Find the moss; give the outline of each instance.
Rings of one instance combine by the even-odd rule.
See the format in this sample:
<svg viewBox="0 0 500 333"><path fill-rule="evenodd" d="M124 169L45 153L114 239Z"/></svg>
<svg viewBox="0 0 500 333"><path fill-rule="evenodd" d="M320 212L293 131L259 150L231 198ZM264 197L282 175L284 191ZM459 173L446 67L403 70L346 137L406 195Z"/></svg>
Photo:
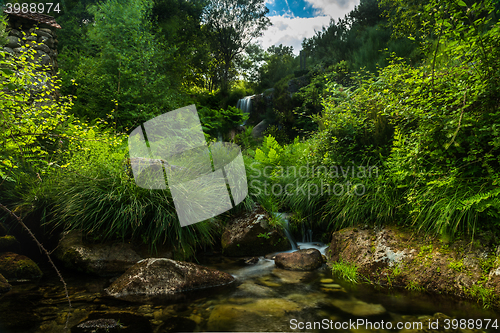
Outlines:
<svg viewBox="0 0 500 333"><path fill-rule="evenodd" d="M25 256L12 253L4 253L0 258L0 273L6 278L10 280L31 280L40 278L43 275L39 267L32 260Z"/></svg>

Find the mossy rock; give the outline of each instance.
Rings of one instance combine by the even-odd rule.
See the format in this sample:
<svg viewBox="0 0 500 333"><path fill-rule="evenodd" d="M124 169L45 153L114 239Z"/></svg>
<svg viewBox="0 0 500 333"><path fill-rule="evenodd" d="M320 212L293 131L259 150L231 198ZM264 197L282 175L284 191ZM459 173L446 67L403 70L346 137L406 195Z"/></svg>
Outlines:
<svg viewBox="0 0 500 333"><path fill-rule="evenodd" d="M8 252L0 254L0 273L9 281L29 281L39 279L43 274L37 264L27 257L23 255L16 254L11 252Z"/></svg>
<svg viewBox="0 0 500 333"><path fill-rule="evenodd" d="M258 206L252 212L248 212L237 218L227 225L221 239L221 243L224 255L237 257L248 256L262 256L270 253L286 251L292 248L290 243L282 231L274 227L269 224L269 215L262 207Z"/></svg>
<svg viewBox="0 0 500 333"><path fill-rule="evenodd" d="M133 249L131 244L123 242L109 242L96 244L88 243L83 240L82 232L77 230L67 232L63 233L58 246L53 255L63 263L65 267L91 274L103 276L110 276L122 274L129 268L142 259Z"/></svg>
<svg viewBox="0 0 500 333"><path fill-rule="evenodd" d="M6 235L4 236L0 236L0 250L2 250L18 245L19 243L14 236L10 235Z"/></svg>
<svg viewBox="0 0 500 333"><path fill-rule="evenodd" d="M11 286L8 282L3 275L0 274L0 294L8 292L11 288Z"/></svg>

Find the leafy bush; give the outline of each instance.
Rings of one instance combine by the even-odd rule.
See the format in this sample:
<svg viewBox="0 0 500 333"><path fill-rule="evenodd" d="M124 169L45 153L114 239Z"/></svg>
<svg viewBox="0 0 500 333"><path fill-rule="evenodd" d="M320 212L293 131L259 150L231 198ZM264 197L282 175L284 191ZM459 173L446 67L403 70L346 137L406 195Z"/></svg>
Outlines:
<svg viewBox="0 0 500 333"><path fill-rule="evenodd" d="M492 19L493 7L489 1L484 7L472 6L484 17L471 22L469 11L460 4L452 5L445 16L429 7L429 13L438 16L440 21L432 21L433 27L442 31L427 61L416 68L399 58L393 58L388 66L380 71L378 78L369 77L359 81L357 89L346 90L332 82L328 83L331 94L323 100L324 112L317 120L322 130L312 139L312 162L316 165L363 165L369 163L380 167L380 176L369 180L366 193L360 198L353 196L338 196L330 198L324 215L338 225L352 224L366 220L379 221L404 221L426 231L444 235L454 235L461 232L473 233L481 229L498 229L500 216L499 184L500 156L498 96L498 55L500 51L500 24Z"/></svg>
<svg viewBox="0 0 500 333"><path fill-rule="evenodd" d="M204 133L208 134L210 138L215 139L222 137L227 137L229 131L239 126L248 118L248 114L244 114L239 108L228 106L228 109L221 109L217 110L204 107L198 110Z"/></svg>

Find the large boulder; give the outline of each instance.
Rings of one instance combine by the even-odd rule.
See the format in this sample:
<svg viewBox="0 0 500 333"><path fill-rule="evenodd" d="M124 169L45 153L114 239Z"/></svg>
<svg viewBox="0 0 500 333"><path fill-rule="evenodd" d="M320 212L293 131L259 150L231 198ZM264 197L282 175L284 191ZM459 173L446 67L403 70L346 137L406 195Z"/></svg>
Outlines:
<svg viewBox="0 0 500 333"><path fill-rule="evenodd" d="M3 275L0 274L0 294L5 293L11 290L11 286L8 282Z"/></svg>
<svg viewBox="0 0 500 333"><path fill-rule="evenodd" d="M280 253L276 255L275 260L275 265L279 268L288 270L301 271L310 271L321 267L324 261L320 251L316 249L312 248L297 251L289 253Z"/></svg>
<svg viewBox="0 0 500 333"><path fill-rule="evenodd" d="M394 226L386 226L382 228L362 228L350 227L332 233L332 240L326 254L328 258L328 265L335 262L348 263L355 266L358 274L368 279L374 284L395 287L402 287L412 290L423 290L478 300L486 306L495 306L500 307L500 301L497 295L500 293L500 251L493 245L491 235L485 234L476 235L473 242L469 239L458 239L453 242L448 242L427 234L422 234Z"/></svg>
<svg viewBox="0 0 500 333"><path fill-rule="evenodd" d="M121 274L140 260L142 259L133 249L129 243L117 242L111 242L94 244L90 244L83 241L81 232L76 230L64 233L55 252L56 258L63 262L66 267L101 276L109 276Z"/></svg>
<svg viewBox="0 0 500 333"><path fill-rule="evenodd" d="M223 254L227 256L262 256L274 252L285 251L291 249L290 243L282 231L269 225L269 216L262 207L258 206L251 212L247 213L236 219L231 223L227 225L221 239L223 251Z"/></svg>
<svg viewBox="0 0 500 333"><path fill-rule="evenodd" d="M30 281L39 279L43 275L42 272L35 262L34 262L29 258L23 255L16 254L11 252L6 252L1 254L0 255L0 274L4 276L8 281Z"/></svg>
<svg viewBox="0 0 500 333"><path fill-rule="evenodd" d="M269 123L265 120L263 120L257 124L252 130L252 135L254 138L258 138L263 137L264 132L267 128L269 125Z"/></svg>
<svg viewBox="0 0 500 333"><path fill-rule="evenodd" d="M133 266L111 284L106 290L107 294L113 297L129 301L139 302L154 299L171 298L184 292L213 287L226 285L234 281L234 277L227 273L208 268L192 263L177 261L165 258L150 258L141 261Z"/></svg>

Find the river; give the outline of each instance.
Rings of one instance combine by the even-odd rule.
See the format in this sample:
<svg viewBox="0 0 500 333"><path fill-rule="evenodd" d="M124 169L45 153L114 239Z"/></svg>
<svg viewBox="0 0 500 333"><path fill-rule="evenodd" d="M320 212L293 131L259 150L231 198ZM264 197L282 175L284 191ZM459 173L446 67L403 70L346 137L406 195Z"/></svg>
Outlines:
<svg viewBox="0 0 500 333"><path fill-rule="evenodd" d="M487 319L500 318L499 313L492 310L485 310L475 303L444 296L398 290L379 289L366 284L353 285L334 276L326 266L313 272L288 271L276 268L273 260L262 257L254 265L245 265L242 260L218 256L200 257L200 263L232 274L238 279L231 286L189 294L184 298L149 304L138 304L114 300L105 296L104 289L112 281L108 278L92 277L63 270L70 292L72 304L71 315L68 320L68 306L62 286L56 275L47 270L44 278L36 283L25 283L15 284L12 290L0 298L0 333L61 332L261 332L322 332L326 331L345 332L417 332L412 325L421 325L425 328L436 320L447 321L460 325L460 319L485 325ZM120 326L113 328L84 328L83 320L114 319ZM327 247L320 244L298 243L299 248L315 247L323 251ZM491 327L483 332L496 332L500 330ZM447 317L458 319L453 321Z"/></svg>

